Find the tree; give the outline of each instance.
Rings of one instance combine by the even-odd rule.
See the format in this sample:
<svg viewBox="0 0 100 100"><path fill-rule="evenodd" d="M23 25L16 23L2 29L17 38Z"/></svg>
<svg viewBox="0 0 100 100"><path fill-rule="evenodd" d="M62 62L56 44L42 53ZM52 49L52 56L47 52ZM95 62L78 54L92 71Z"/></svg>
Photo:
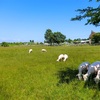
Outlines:
<svg viewBox="0 0 100 100"><path fill-rule="evenodd" d="M66 42L71 43L72 41L70 38L66 40Z"/></svg>
<svg viewBox="0 0 100 100"><path fill-rule="evenodd" d="M48 44L49 42L52 46L52 44L54 41L53 33L51 29L47 29L45 33L45 36L44 36Z"/></svg>
<svg viewBox="0 0 100 100"><path fill-rule="evenodd" d="M3 42L2 41L1 46L6 47L10 46L9 45L7 42Z"/></svg>
<svg viewBox="0 0 100 100"><path fill-rule="evenodd" d="M30 40L30 42L34 43L34 40Z"/></svg>
<svg viewBox="0 0 100 100"><path fill-rule="evenodd" d="M51 44L51 45L55 43L59 44L60 43L64 42L66 38L67 37L60 32L55 32L53 33L51 29L47 29L44 36L46 40L46 42Z"/></svg>
<svg viewBox="0 0 100 100"><path fill-rule="evenodd" d="M100 33L99 32L95 34L92 36L92 41L94 41L94 43L100 43Z"/></svg>
<svg viewBox="0 0 100 100"><path fill-rule="evenodd" d="M54 32L53 36L54 34L54 42L58 44L61 43L63 43L65 41L66 37L65 35L64 35L60 32Z"/></svg>
<svg viewBox="0 0 100 100"><path fill-rule="evenodd" d="M100 4L97 8L89 7L82 9L78 9L75 11L79 12L80 15L76 15L76 17L72 18L71 17L71 21L79 20L79 21L85 18L87 18L87 23L86 21L85 25L91 24L96 26L100 26ZM99 2L100 0L96 0L96 2ZM88 0L91 1L93 0Z"/></svg>

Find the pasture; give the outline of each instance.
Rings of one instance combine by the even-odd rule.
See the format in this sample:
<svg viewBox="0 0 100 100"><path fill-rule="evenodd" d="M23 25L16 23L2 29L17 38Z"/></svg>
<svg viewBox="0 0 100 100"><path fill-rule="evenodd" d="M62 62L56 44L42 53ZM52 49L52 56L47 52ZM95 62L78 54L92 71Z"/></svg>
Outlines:
<svg viewBox="0 0 100 100"><path fill-rule="evenodd" d="M83 81L79 81L76 77L76 75L78 72L78 68L79 64L85 61L87 61L91 63L98 60L100 61L100 46L42 46L36 45L38 46L32 46L4 47L0 47L0 100L95 100L99 100L100 94L100 86L92 82L87 84ZM58 62L56 61L59 54L61 54L62 53L67 53L69 57L67 61L65 62ZM31 47L33 50L33 52L29 54L28 51ZM48 51L46 52L41 52L42 47L43 49L44 48Z"/></svg>

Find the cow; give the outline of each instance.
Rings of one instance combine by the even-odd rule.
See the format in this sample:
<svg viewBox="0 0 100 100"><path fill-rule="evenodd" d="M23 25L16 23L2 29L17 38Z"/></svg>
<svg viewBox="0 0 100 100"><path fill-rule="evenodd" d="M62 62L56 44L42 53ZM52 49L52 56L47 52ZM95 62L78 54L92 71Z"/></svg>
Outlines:
<svg viewBox="0 0 100 100"><path fill-rule="evenodd" d="M100 67L100 61L97 61L89 65L88 72L84 75L83 76L84 81L87 81L90 75L93 74L97 74L97 72Z"/></svg>
<svg viewBox="0 0 100 100"><path fill-rule="evenodd" d="M57 57L59 58L55 61L62 61L63 59L64 63L68 58L68 55L66 54L61 54Z"/></svg>
<svg viewBox="0 0 100 100"><path fill-rule="evenodd" d="M47 50L45 49L40 50L43 52L47 52Z"/></svg>
<svg viewBox="0 0 100 100"><path fill-rule="evenodd" d="M29 53L33 52L32 51L32 49L29 49Z"/></svg>
<svg viewBox="0 0 100 100"><path fill-rule="evenodd" d="M76 75L80 81L82 78L82 76L84 73L85 75L88 70L88 68L90 64L89 62L84 62L80 64L78 68L78 72L79 71L77 75Z"/></svg>
<svg viewBox="0 0 100 100"><path fill-rule="evenodd" d="M97 85L99 83L100 79L100 67L97 71L97 74L95 78L94 77L94 81L96 82Z"/></svg>

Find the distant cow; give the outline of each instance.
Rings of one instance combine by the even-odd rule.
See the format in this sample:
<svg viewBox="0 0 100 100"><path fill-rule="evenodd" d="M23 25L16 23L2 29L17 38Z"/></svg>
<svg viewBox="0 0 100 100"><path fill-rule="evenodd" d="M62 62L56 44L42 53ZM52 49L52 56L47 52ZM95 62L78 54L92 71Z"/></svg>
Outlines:
<svg viewBox="0 0 100 100"><path fill-rule="evenodd" d="M63 61L61 60L66 61L68 59L68 55L66 54L60 54L58 57L57 61Z"/></svg>
<svg viewBox="0 0 100 100"><path fill-rule="evenodd" d="M80 64L78 68L79 71L77 75L76 75L80 81L82 78L82 76L84 73L85 75L88 70L88 68L90 64L89 62L84 62Z"/></svg>
<svg viewBox="0 0 100 100"><path fill-rule="evenodd" d="M45 49L40 50L43 52L47 52L47 50Z"/></svg>
<svg viewBox="0 0 100 100"><path fill-rule="evenodd" d="M29 49L29 53L33 52L32 51L32 49Z"/></svg>
<svg viewBox="0 0 100 100"><path fill-rule="evenodd" d="M95 62L90 65L89 64L88 72L84 75L83 76L84 81L87 81L89 76L92 74L97 74L97 72L100 67L100 61L97 61Z"/></svg>

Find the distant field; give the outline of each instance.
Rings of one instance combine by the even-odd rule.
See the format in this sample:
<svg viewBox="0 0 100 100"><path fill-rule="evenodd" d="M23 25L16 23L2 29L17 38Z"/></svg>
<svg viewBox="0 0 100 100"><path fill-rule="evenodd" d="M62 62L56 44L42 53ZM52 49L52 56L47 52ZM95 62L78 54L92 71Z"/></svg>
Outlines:
<svg viewBox="0 0 100 100"><path fill-rule="evenodd" d="M79 64L85 61L87 61L91 63L98 60L100 61L100 46L40 46L36 45L38 46L33 46L5 47L0 47L0 100L99 100L100 94L100 86L99 86L95 84L91 84L85 85L87 84L83 81L79 81L76 77L77 72L78 74L78 68ZM69 57L67 61L65 62L56 62L58 55L62 53L66 53ZM31 47L34 51L30 54L29 55L28 51ZM47 49L47 52L41 52L42 47L43 48Z"/></svg>

